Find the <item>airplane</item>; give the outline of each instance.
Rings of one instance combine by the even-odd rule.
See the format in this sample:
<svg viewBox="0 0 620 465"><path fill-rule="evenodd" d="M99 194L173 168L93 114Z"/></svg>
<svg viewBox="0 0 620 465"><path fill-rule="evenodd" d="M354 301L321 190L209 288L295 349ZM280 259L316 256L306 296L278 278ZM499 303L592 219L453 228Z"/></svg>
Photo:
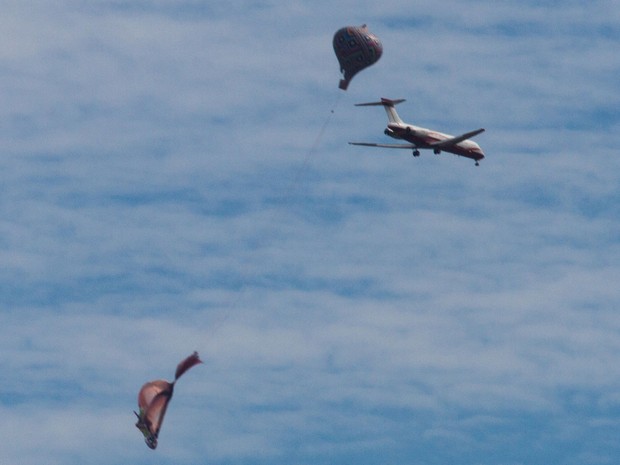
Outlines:
<svg viewBox="0 0 620 465"><path fill-rule="evenodd" d="M359 103L354 106L383 106L388 116L388 124L384 133L393 138L407 140L409 144L384 144L360 142L348 142L353 145L402 149L413 149L413 156L417 158L420 154L419 149L432 149L436 155L443 151L475 160L475 165L479 167L479 161L485 157L479 145L468 139L486 131L482 128L457 136L453 136L402 122L394 106L405 101L405 99L399 99L393 100L382 97L380 102Z"/></svg>

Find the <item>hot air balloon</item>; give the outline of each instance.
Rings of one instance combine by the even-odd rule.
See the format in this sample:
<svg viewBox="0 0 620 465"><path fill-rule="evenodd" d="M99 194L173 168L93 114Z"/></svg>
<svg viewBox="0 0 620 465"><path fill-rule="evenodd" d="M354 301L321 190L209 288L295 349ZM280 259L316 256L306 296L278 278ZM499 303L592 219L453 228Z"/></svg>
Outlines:
<svg viewBox="0 0 620 465"><path fill-rule="evenodd" d="M164 418L168 404L172 398L175 382L188 370L195 365L202 363L197 352L195 352L178 364L176 371L174 381L170 382L163 380L157 380L149 382L143 385L138 395L138 399L139 413L134 412L138 419L136 426L143 434L148 447L154 450L157 446L157 442L158 434Z"/></svg>
<svg viewBox="0 0 620 465"><path fill-rule="evenodd" d="M353 76L365 68L377 62L382 54L383 48L381 42L374 34L370 33L365 24L360 27L356 27L350 26L339 29L335 34L333 40L333 48L340 65L341 72L344 76L344 79L340 80L339 87L341 89L346 90Z"/></svg>

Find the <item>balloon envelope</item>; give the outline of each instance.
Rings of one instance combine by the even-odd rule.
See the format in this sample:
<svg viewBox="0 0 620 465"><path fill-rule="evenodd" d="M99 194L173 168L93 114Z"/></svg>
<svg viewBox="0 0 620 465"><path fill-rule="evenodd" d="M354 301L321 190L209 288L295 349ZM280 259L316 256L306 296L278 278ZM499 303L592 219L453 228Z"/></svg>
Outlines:
<svg viewBox="0 0 620 465"><path fill-rule="evenodd" d="M139 412L134 412L138 419L136 426L144 435L145 441L149 448L156 449L158 442L158 435L169 403L173 395L175 383L187 370L196 365L202 363L197 352L194 353L180 362L177 366L174 381L158 380L148 382L143 385L138 395L138 402Z"/></svg>
<svg viewBox="0 0 620 465"><path fill-rule="evenodd" d="M379 39L369 31L366 25L358 27L350 26L339 29L335 34L333 40L333 45L334 51L339 62L341 71L344 77L339 84L340 89L346 90L353 76L362 70L378 61L382 54L383 48Z"/></svg>

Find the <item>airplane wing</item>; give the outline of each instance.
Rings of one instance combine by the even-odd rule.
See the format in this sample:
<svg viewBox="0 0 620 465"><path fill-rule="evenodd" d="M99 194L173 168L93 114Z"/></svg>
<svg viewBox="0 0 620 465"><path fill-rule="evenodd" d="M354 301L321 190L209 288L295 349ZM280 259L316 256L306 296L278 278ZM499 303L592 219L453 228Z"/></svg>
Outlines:
<svg viewBox="0 0 620 465"><path fill-rule="evenodd" d="M381 144L375 143L355 142L349 142L350 145L366 146L373 147L391 148L400 149L413 149L417 147L413 144Z"/></svg>
<svg viewBox="0 0 620 465"><path fill-rule="evenodd" d="M444 148L453 146L465 140L473 137L485 131L484 127L476 130L454 137L430 144L430 148L444 149Z"/></svg>

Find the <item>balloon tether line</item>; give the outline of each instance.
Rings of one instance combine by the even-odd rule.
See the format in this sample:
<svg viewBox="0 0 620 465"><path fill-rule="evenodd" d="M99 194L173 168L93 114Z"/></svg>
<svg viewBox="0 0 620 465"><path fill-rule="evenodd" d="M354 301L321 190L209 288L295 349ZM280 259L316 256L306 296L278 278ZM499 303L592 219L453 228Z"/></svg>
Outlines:
<svg viewBox="0 0 620 465"><path fill-rule="evenodd" d="M283 202L289 201L293 194L294 189L298 185L311 162L313 156L317 151L328 127L331 121L342 96L340 91L331 109L313 142L303 157L301 165L298 167L288 187L285 191L282 197ZM235 293L236 297L222 303L220 313L211 324L207 336L213 336L228 321L231 316L231 309L237 307L242 298L242 291L250 280L242 277ZM271 220L270 224L274 224Z"/></svg>
<svg viewBox="0 0 620 465"><path fill-rule="evenodd" d="M319 147L328 126L331 121L342 96L342 92L339 92L330 112L326 118L314 141L304 156L302 163L296 172L288 188L284 197L286 199L290 198L291 195L294 188L301 179L303 174L310 164L311 158L316 152Z"/></svg>

